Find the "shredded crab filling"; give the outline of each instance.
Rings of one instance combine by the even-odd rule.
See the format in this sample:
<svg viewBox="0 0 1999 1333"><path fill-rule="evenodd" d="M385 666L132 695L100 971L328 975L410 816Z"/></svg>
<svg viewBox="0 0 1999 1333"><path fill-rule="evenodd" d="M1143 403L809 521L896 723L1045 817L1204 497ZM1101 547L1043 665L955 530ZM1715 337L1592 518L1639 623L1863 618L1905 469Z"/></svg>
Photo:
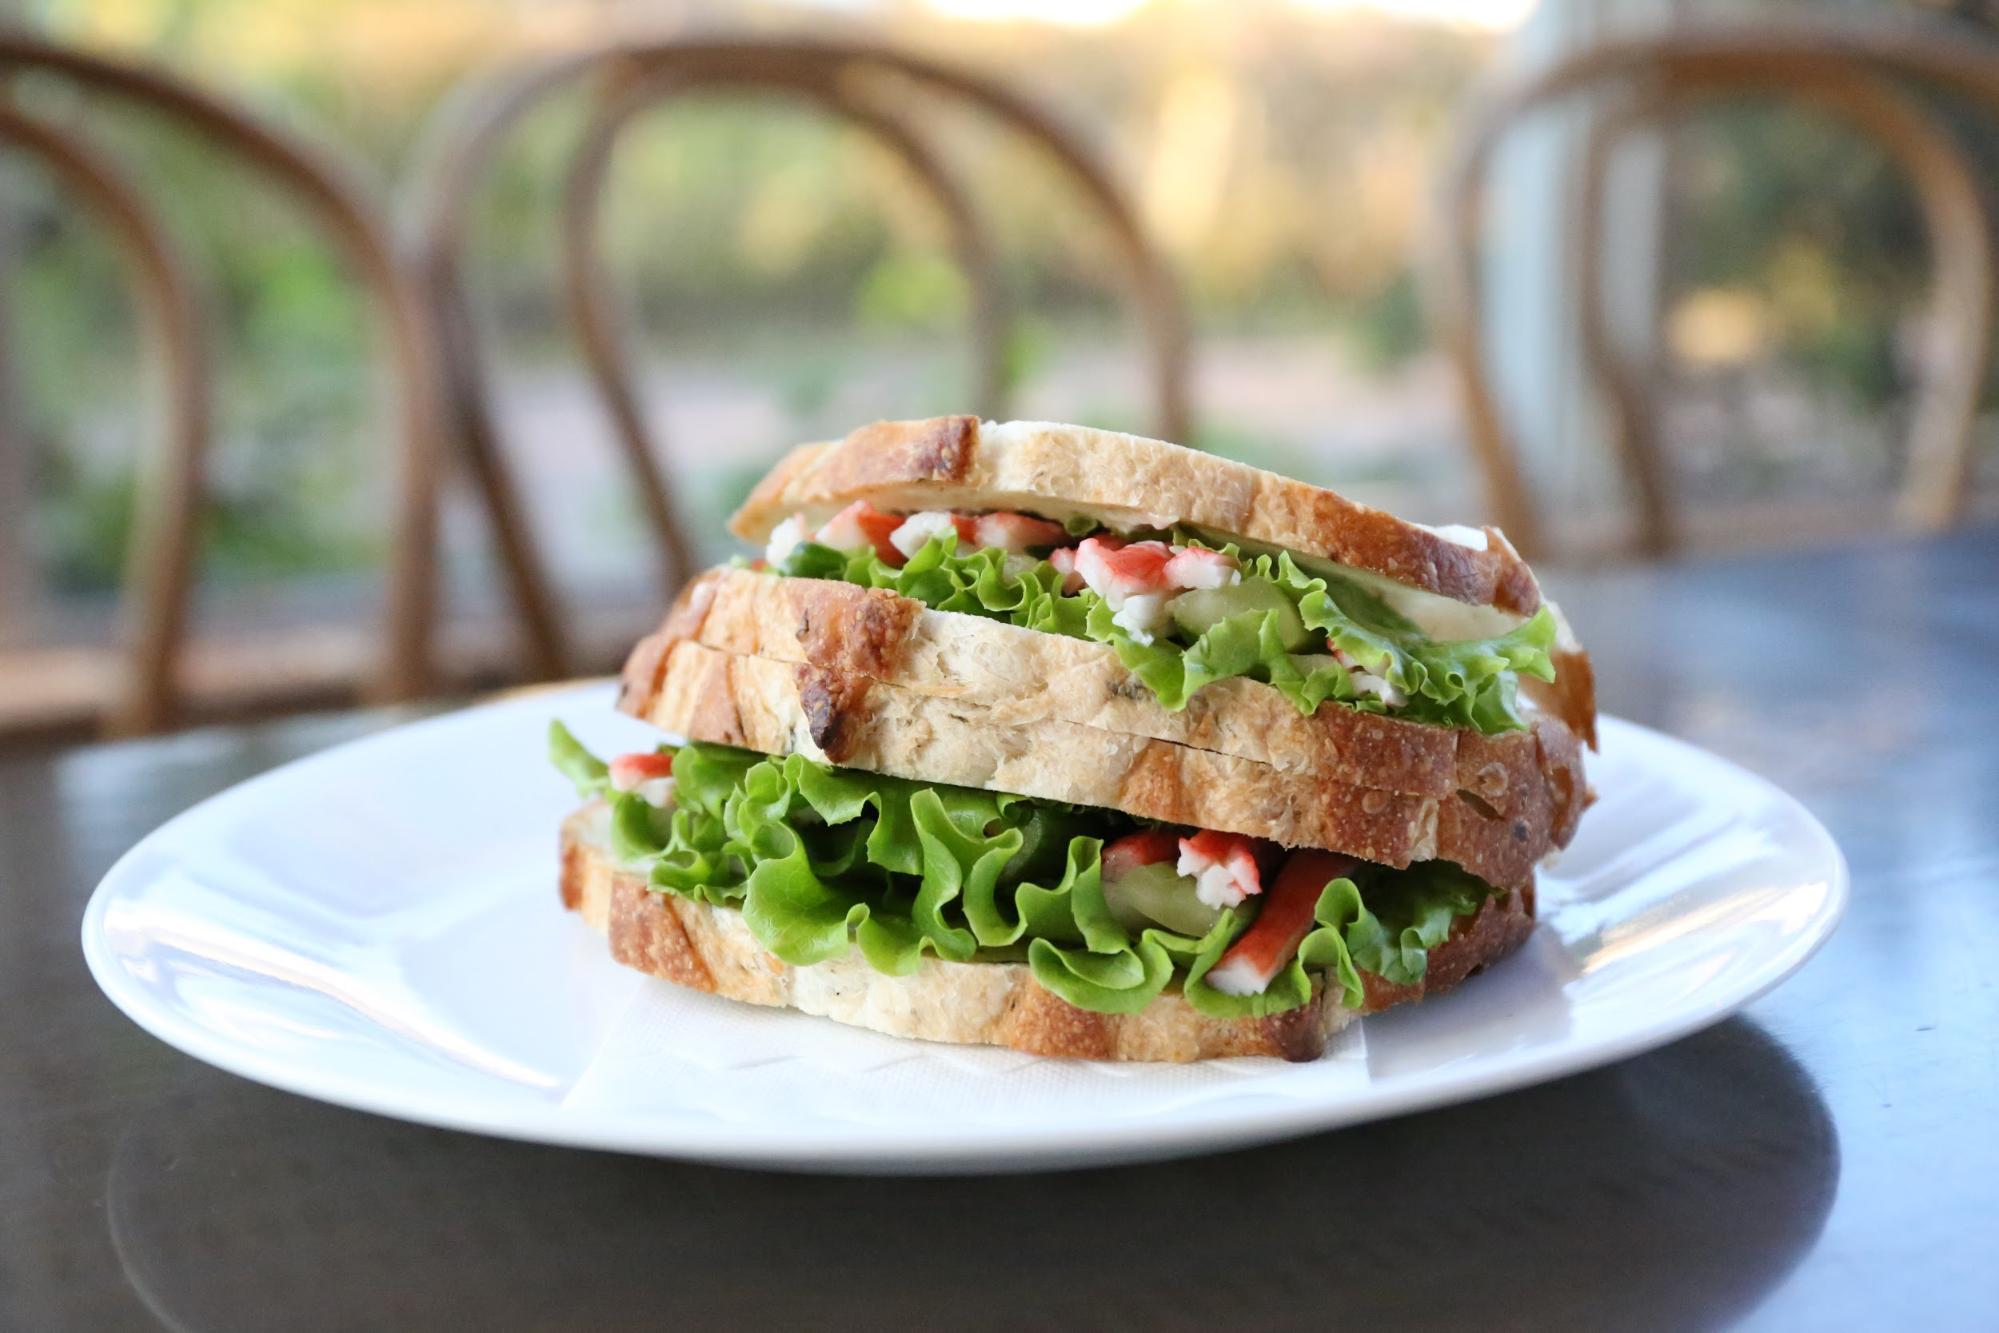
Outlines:
<svg viewBox="0 0 1999 1333"><path fill-rule="evenodd" d="M1100 597L1111 612L1110 620L1136 643L1148 647L1162 639L1177 642L1175 610L1184 594L1233 587L1243 582L1238 558L1222 551L1157 539L1127 540L1103 528L1081 536L1053 521L1014 511L968 512L931 510L898 515L877 510L867 501L856 501L815 529L803 515L792 514L772 529L763 558L765 567L780 567L807 541L845 552L870 548L891 567L905 564L938 534L953 533L962 549L994 548L1006 553L1008 571L1016 575L1045 559L1062 577L1062 591L1070 597L1086 589ZM1359 694L1373 697L1384 711L1399 711L1410 703L1406 692L1322 636L1296 659L1306 665L1337 663Z"/></svg>
<svg viewBox="0 0 1999 1333"><path fill-rule="evenodd" d="M672 771L672 754L665 752L641 752L623 754L613 759L607 766L607 781L612 792L633 794L656 809L667 809L672 805L675 787Z"/></svg>

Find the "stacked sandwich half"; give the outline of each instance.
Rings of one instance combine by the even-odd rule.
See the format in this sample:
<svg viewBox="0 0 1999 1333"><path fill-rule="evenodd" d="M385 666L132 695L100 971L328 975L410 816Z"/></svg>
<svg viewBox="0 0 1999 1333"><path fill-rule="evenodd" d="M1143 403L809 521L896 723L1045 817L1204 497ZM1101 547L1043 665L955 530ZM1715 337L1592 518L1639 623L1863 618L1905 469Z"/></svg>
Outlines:
<svg viewBox="0 0 1999 1333"><path fill-rule="evenodd" d="M731 521L764 555L698 577L626 664L619 707L671 736L654 751L598 760L556 726L551 749L589 801L563 827L562 899L607 934L616 960L688 987L912 1037L1104 1059L1179 1060L1257 1053L1309 1060L1352 1018L1450 987L1519 946L1533 928L1535 866L1570 839L1588 797L1580 756L1595 727L1589 662L1501 533L1411 524L1328 491L1158 441L1078 427L954 418L877 424L786 456Z"/></svg>

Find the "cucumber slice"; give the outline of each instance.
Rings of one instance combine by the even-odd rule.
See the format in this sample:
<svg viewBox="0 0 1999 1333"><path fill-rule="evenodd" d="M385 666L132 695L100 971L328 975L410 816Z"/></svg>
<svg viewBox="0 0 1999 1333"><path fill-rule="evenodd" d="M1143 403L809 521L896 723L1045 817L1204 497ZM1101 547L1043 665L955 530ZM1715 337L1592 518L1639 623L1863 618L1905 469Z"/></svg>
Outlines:
<svg viewBox="0 0 1999 1333"><path fill-rule="evenodd" d="M1171 862L1158 862L1133 869L1119 878L1102 883L1105 899L1113 915L1129 932L1155 925L1196 938L1205 935L1219 917L1220 911L1201 902L1196 896L1193 878L1177 874Z"/></svg>
<svg viewBox="0 0 1999 1333"><path fill-rule="evenodd" d="M1293 600L1274 584L1261 578L1249 578L1238 584L1220 588L1191 590L1180 594L1167 604L1167 609L1178 627L1190 638L1197 638L1222 620L1247 613L1278 612L1278 632L1287 650L1297 651L1307 646L1312 636L1303 624Z"/></svg>

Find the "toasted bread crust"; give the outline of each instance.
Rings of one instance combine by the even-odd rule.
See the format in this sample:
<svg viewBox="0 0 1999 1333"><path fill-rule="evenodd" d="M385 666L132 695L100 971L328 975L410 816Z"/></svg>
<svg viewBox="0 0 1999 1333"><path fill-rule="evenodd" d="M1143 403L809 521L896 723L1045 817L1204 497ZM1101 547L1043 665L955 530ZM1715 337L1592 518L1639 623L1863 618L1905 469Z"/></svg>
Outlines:
<svg viewBox="0 0 1999 1333"><path fill-rule="evenodd" d="M1181 712L1168 711L1121 663L1109 645L1031 630L976 616L934 611L892 592L826 580L798 579L727 569L711 571L692 584L656 637L687 637L719 651L818 666L989 709L995 724L1059 720L1241 755L1293 771L1313 771L1394 791L1439 795L1451 790L1457 732L1330 705L1305 718L1275 688L1243 678L1216 682L1197 692ZM698 619L681 610L695 602L706 608Z"/></svg>
<svg viewBox="0 0 1999 1333"><path fill-rule="evenodd" d="M1039 985L1023 963L925 961L914 975L897 978L873 971L857 954L807 967L788 966L764 950L735 911L649 890L640 874L615 862L605 841L603 806L593 804L574 813L562 824L561 901L607 937L615 960L682 986L754 1004L794 1008L891 1035L1010 1048L1039 1055L1125 1061L1178 1061L1254 1054L1306 1061L1322 1055L1331 1036L1357 1017L1320 984L1307 1005L1264 1019L1216 1020L1196 1012L1176 991L1163 994L1138 1015L1107 1015L1077 1009ZM1497 896L1431 954L1425 984L1398 988L1364 972L1365 1013L1442 991L1515 948L1532 930L1532 889Z"/></svg>
<svg viewBox="0 0 1999 1333"><path fill-rule="evenodd" d="M968 479L978 442L980 423L977 417L961 415L909 421L881 421L853 430L836 450L810 445L791 450L754 490L731 524L733 530L744 514L795 508L797 497L810 495L809 503L840 507L871 492L927 483L964 484ZM779 513L757 536L760 540L784 513Z"/></svg>
<svg viewBox="0 0 1999 1333"><path fill-rule="evenodd" d="M1532 884L1510 894L1488 898L1470 918L1457 918L1445 943L1430 951L1423 980L1412 985L1397 985L1374 973L1361 972L1364 995L1363 1013L1370 1013L1454 988L1489 964L1516 951L1533 932L1535 921L1535 888Z"/></svg>
<svg viewBox="0 0 1999 1333"><path fill-rule="evenodd" d="M1181 446L1118 432L1048 423L983 423L961 416L870 424L836 443L800 446L782 459L730 521L736 534L760 543L789 513L826 515L860 498L896 510L945 507L1017 508L1058 516L1081 512L1121 528L1188 523L1222 535L1329 560L1457 601L1527 615L1540 605L1539 589L1530 570L1497 529L1487 528L1481 550L1327 490Z"/></svg>
<svg viewBox="0 0 1999 1333"><path fill-rule="evenodd" d="M1556 642L1549 655L1556 677L1552 683L1525 676L1519 680L1520 694L1532 705L1562 720L1571 731L1592 749L1597 747L1595 678L1592 664L1558 605L1545 603L1556 624Z"/></svg>
<svg viewBox="0 0 1999 1333"><path fill-rule="evenodd" d="M671 733L776 754L799 752L813 759L915 780L974 787L1124 811L1135 816L1271 839L1285 845L1323 847L1394 867L1431 859L1452 860L1491 884L1516 885L1529 879L1583 792L1579 750L1557 722L1543 720L1547 745L1481 737L1460 746L1459 777L1471 786L1444 797L1396 793L1283 770L1238 756L1061 721L997 722L978 705L918 693L865 677L764 658L724 654L687 639L668 647L653 695L627 702L627 711Z"/></svg>
<svg viewBox="0 0 1999 1333"><path fill-rule="evenodd" d="M790 578L722 567L703 574L685 589L659 630L635 650L626 675L654 686L667 641L688 638L721 652L809 665L979 707L992 725L1063 721L1252 759L1282 769L1403 794L1447 796L1463 787L1461 750L1468 748L1482 766L1510 746L1530 756L1537 742L1530 731L1484 737L1475 731L1424 724L1328 704L1308 718L1271 686L1241 677L1212 683L1197 692L1181 712L1168 711L1123 665L1109 645L1031 630L982 617L934 610L892 592L828 580ZM1509 809L1514 789L1474 788L1502 814Z"/></svg>

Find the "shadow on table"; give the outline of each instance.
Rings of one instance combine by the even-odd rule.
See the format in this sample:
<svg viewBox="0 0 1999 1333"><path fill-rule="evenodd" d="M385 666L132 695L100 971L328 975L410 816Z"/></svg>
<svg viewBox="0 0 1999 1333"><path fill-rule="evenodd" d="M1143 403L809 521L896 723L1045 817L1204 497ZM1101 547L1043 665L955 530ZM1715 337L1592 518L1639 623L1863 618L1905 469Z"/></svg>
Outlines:
<svg viewBox="0 0 1999 1333"><path fill-rule="evenodd" d="M1762 1030L1740 1018L1638 1060L1504 1097L1273 1146L1177 1163L1032 1176L931 1180L771 1175L498 1142L344 1112L199 1069L159 1104L137 1108L111 1165L107 1211L114 1244L134 1287L168 1325L189 1330L267 1329L930 1325L970 1328L1066 1325L1319 1327L1366 1323L1524 1327L1683 1327L1709 1324L1750 1307L1794 1265L1821 1230L1839 1173L1836 1133L1807 1076Z"/></svg>

